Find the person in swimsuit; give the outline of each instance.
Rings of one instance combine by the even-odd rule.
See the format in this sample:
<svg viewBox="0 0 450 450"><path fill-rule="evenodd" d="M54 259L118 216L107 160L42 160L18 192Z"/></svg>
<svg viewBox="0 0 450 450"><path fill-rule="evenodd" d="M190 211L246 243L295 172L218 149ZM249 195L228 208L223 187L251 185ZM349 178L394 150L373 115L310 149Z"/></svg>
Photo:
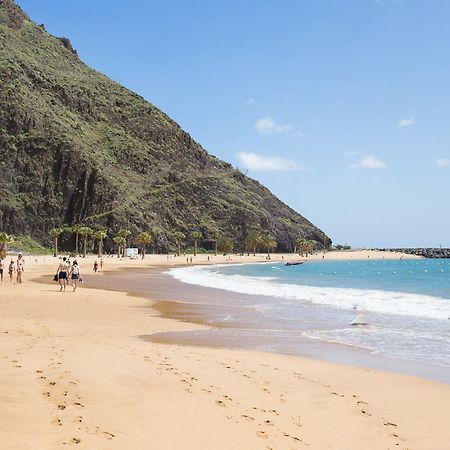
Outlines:
<svg viewBox="0 0 450 450"><path fill-rule="evenodd" d="M98 263L99 262L95 261L93 266L93 270L96 274L98 270Z"/></svg>
<svg viewBox="0 0 450 450"><path fill-rule="evenodd" d="M72 283L73 288L73 292L75 292L77 287L80 280L80 269L76 260L75 260L72 265L70 272L70 276Z"/></svg>
<svg viewBox="0 0 450 450"><path fill-rule="evenodd" d="M11 283L13 280L13 275L15 271L15 264L13 260L12 259L8 267L8 271L10 278Z"/></svg>
<svg viewBox="0 0 450 450"><path fill-rule="evenodd" d="M4 264L3 259L0 258L0 281L4 281L3 280Z"/></svg>
<svg viewBox="0 0 450 450"><path fill-rule="evenodd" d="M67 257L63 257L63 258L58 267L57 271L57 275L60 286L60 291L65 291L67 283L68 277L68 270L69 268L66 262Z"/></svg>
<svg viewBox="0 0 450 450"><path fill-rule="evenodd" d="M16 279L18 284L21 284L22 282L22 274L24 271L24 262L23 257L21 253L19 253L18 256L16 269L16 273L17 277Z"/></svg>

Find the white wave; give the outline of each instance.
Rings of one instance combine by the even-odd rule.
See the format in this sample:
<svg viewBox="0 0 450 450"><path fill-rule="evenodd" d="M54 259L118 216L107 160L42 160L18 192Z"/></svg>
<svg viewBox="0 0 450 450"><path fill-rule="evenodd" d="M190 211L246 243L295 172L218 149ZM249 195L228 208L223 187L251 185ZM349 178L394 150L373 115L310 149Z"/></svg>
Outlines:
<svg viewBox="0 0 450 450"><path fill-rule="evenodd" d="M256 277L237 275L225 275L217 272L210 266L196 266L188 268L174 268L167 272L176 279L185 283L214 288L245 294L276 297L291 300L296 300L348 310L358 309L373 312L397 315L446 320L450 319L450 300L444 298L410 293L375 290L321 287L278 283L274 277Z"/></svg>
<svg viewBox="0 0 450 450"><path fill-rule="evenodd" d="M306 337L322 341L358 347L368 350L372 353L380 353L387 356L436 364L450 368L448 357L450 350L450 338L445 336L439 336L433 333L425 332L420 332L416 330L380 329L368 327L362 328L352 328L329 330L311 330L301 333ZM415 341L415 345L410 344Z"/></svg>

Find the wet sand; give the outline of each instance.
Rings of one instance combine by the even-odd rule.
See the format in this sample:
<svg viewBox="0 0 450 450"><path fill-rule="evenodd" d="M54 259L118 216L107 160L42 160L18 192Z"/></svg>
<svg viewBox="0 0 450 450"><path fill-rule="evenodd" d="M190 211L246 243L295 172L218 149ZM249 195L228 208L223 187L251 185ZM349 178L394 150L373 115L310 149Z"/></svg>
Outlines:
<svg viewBox="0 0 450 450"><path fill-rule="evenodd" d="M118 271L105 272L103 277L88 277L88 285L94 288L109 289L143 297L149 300L159 317L201 325L200 329L154 333L142 337L148 341L165 344L205 346L216 348L229 348L262 351L289 355L318 358L331 362L394 372L421 377L450 384L450 374L447 368L435 365L425 365L417 362L386 357L360 348L309 339L288 331L274 338L272 329L256 328L252 321L244 321L222 320L226 317L238 315L241 307L229 301L232 296L241 299L250 296L227 291L186 284L176 280L166 273L168 269L155 267L148 269L129 269Z"/></svg>

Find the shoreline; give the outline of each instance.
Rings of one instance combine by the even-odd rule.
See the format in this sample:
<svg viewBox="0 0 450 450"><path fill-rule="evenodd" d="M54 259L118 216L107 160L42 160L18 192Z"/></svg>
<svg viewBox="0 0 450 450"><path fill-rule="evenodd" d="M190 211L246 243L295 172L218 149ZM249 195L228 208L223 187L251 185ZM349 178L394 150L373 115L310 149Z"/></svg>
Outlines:
<svg viewBox="0 0 450 450"><path fill-rule="evenodd" d="M140 287L133 290L124 274L133 274L133 269L105 273L105 277L115 277L111 280L96 279L94 288L117 290L128 294L146 298L161 318L191 324L199 327L185 332L154 333L140 337L148 341L162 344L258 351L297 357L316 358L322 361L412 376L450 384L448 368L435 364L424 365L418 361L391 357L359 347L302 337L295 332L296 347L300 350L295 352L291 347L267 349L263 346L268 343L260 335L265 332L263 328L253 329L251 323L222 322L217 313L229 313L234 308L229 304L222 306L229 298L235 296L244 297L251 296L217 288L186 284L168 275L169 268L153 268L134 271ZM199 297L203 300L213 298L219 305L211 306L196 302ZM156 292L163 294L163 299L157 299Z"/></svg>
<svg viewBox="0 0 450 450"><path fill-rule="evenodd" d="M450 412L450 387L445 384L404 375L323 362L315 359L248 351L149 343L136 337L152 332L193 330L191 323L159 318L147 299L109 290L80 288L76 293L60 293L56 284L50 281L55 269L54 258L50 263L27 266L24 285L0 284L0 394L3 400L0 415L0 448L24 450L33 442L33 449L83 448L97 450L130 448L134 450L183 448L260 449L344 448L349 450L390 448L427 449L445 448L450 436L446 423ZM145 262L119 261L113 269L157 266L154 259ZM95 258L81 260L83 277L88 271L88 266ZM46 276L49 283L42 284L31 280Z"/></svg>

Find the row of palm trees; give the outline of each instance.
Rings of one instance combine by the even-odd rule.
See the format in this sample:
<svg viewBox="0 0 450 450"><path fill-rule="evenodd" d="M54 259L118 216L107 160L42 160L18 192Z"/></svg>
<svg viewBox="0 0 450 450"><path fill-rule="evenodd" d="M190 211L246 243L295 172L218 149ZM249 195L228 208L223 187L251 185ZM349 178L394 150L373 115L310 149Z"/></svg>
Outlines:
<svg viewBox="0 0 450 450"><path fill-rule="evenodd" d="M90 237L94 239L98 244L98 254L100 258L103 254L104 241L108 236L107 228L101 228L96 230L82 224L76 224L72 226L58 227L49 230L54 242L54 253L58 255L58 247L60 236L65 233L71 233L75 235L75 255L79 254L80 237L82 239L83 247L83 255L85 258L87 251L87 242ZM257 231L250 231L245 240L245 247L248 253L252 252L255 255L258 249L264 249L270 258L270 252L274 250L277 246L277 242L274 237L262 233ZM219 251L225 254L231 253L233 249L233 242L230 238L223 236L216 232L210 240L214 242L216 256ZM125 256L128 241L132 231L126 229L122 229L111 239L117 247L117 252L118 256ZM142 258L145 257L147 247L155 241L155 233L144 231L139 233L136 239L136 243L140 246ZM297 239L296 244L297 250L301 256L311 254L314 250L317 242L304 239ZM4 232L0 232L0 253L3 258L6 256L8 245L14 242L14 237ZM177 254L181 255L181 243L186 239L186 235L180 231L176 231L173 235L177 246ZM194 243L194 257L198 252L198 245L203 235L197 231L193 231L190 236Z"/></svg>
<svg viewBox="0 0 450 450"><path fill-rule="evenodd" d="M257 231L250 231L245 240L245 246L248 253L253 252L253 255L257 255L256 254L257 249L262 248L267 251L268 257L270 257L270 251L275 249L277 246L277 242L273 236L267 235L261 233Z"/></svg>
<svg viewBox="0 0 450 450"><path fill-rule="evenodd" d="M300 256L306 255L306 257L310 254L312 254L316 247L316 242L311 240L307 240L303 238L296 240L296 247L298 252Z"/></svg>

